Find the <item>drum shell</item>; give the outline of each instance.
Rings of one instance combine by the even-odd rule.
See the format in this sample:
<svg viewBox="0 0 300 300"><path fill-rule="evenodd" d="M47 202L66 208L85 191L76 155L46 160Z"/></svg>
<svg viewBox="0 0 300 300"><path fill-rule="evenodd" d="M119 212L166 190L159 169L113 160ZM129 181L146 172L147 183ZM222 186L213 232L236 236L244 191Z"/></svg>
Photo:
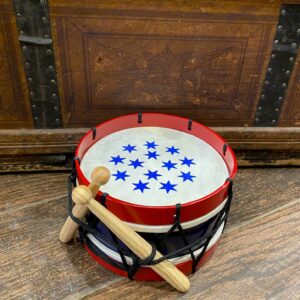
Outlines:
<svg viewBox="0 0 300 300"><path fill-rule="evenodd" d="M216 150L226 163L229 173L229 177L218 189L206 196L187 203L181 204L180 211L180 223L191 222L199 218L204 217L211 213L218 207L225 202L229 195L229 190L231 187L231 182L235 175L237 170L237 164L233 151L219 135L203 125L196 122L191 123L188 119L170 115L151 113L145 113L142 118L142 122L138 122L139 116L135 114L119 117L101 124L86 134L79 144L76 150L75 167L78 183L86 185L90 183L84 175L80 167L80 161L83 157L86 151L96 142L102 138L117 131L131 128L147 126L154 127L163 127L177 130L191 134L201 139L209 144ZM131 203L115 198L110 195L105 196L100 190L95 198L99 201L105 202L105 206L118 217L133 227L139 226L143 229L141 235L151 242L156 234L150 232L146 227L172 226L176 212L176 205L164 206L147 206ZM184 245L182 241L176 245L176 240L179 241L178 237L175 232L175 236L172 236L163 243L158 244L157 248L165 255ZM161 280L160 276L155 273L149 266L144 267L140 267L134 277L134 279L141 280ZM86 243L85 248L96 261L108 269L122 276L128 276L127 271L120 269L94 254ZM219 242L218 240L207 249L197 266L197 269L207 261L213 254ZM188 260L175 265L186 274L192 273L193 260ZM199 238L205 235L214 224L210 218L208 228L195 235ZM192 241L195 236L191 234L188 241ZM186 230L186 232L193 232L193 228ZM181 255L187 255L188 250ZM197 246L201 247L202 243Z"/></svg>

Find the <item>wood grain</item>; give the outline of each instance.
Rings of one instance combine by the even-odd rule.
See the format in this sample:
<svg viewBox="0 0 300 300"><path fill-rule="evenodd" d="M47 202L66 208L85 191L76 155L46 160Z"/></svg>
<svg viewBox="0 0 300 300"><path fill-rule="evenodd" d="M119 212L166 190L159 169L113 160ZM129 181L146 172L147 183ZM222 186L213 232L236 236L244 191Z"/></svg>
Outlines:
<svg viewBox="0 0 300 300"><path fill-rule="evenodd" d="M96 14L100 10L111 8L116 8L120 9L120 14L123 9L130 9L132 10L142 8L146 10L155 10L174 11L183 10L189 12L214 13L229 13L236 14L236 18L239 18L239 14L245 13L250 15L253 19L257 15L267 17L270 19L275 19L278 13L278 9L281 2L289 2L276 0L275 1L265 0L256 0L252 1L248 0L211 0L213 1L204 0L200 2L199 1L167 0L162 3L160 0L141 0L137 1L117 0L113 0L102 2L97 1L99 0L91 0L82 7L82 2L79 0L66 0L62 1L56 0L52 0L50 5L53 14L58 14L63 15L66 7L72 11L76 11L82 14L93 10ZM254 4L257 9L252 9Z"/></svg>
<svg viewBox="0 0 300 300"><path fill-rule="evenodd" d="M67 188L68 173L48 173L44 174L29 175L27 174L0 175L0 214L5 212L35 204L52 199L65 196L67 195Z"/></svg>
<svg viewBox="0 0 300 300"><path fill-rule="evenodd" d="M72 160L74 157L74 152L70 153L65 153L49 154L15 155L12 154L8 155L0 155L0 173L7 173L28 172L37 171L35 172L56 171L62 171L71 170L72 164Z"/></svg>
<svg viewBox="0 0 300 300"><path fill-rule="evenodd" d="M300 197L300 168L260 168L252 169L242 169L238 171L238 174L234 182L234 198L232 204L229 220L229 224L235 225L253 218L278 208L290 202L290 201Z"/></svg>
<svg viewBox="0 0 300 300"><path fill-rule="evenodd" d="M216 253L210 262L194 275L190 277L191 283L191 288L189 292L182 296L175 293L164 283L128 282L126 279L100 290L97 294L84 298L89 300L104 299L115 299L119 298L126 299L196 299L299 299L300 287L299 283L300 269L300 261L299 252L300 242L299 238L300 232L300 200L293 205L252 223L230 231L226 232Z"/></svg>
<svg viewBox="0 0 300 300"><path fill-rule="evenodd" d="M179 294L173 292L172 288L163 283L136 283L117 276L101 267L94 262L80 244L62 245L58 239L58 233L67 215L65 195L67 191L66 181L68 174L51 173L45 174L1 175L0 218L0 299L80 299L85 296L92 295L97 299L114 299L118 298L143 299L177 298ZM299 204L295 202L299 196L299 168L248 168L239 170L234 187L234 196L227 230L214 257L206 266L190 277L192 289L185 298L230 299L252 298L259 299L296 299L295 293L299 291L297 268L299 269L299 246L297 238L299 223ZM11 192L17 188L17 193Z"/></svg>
<svg viewBox="0 0 300 300"><path fill-rule="evenodd" d="M102 268L93 262L79 243L67 246L59 242L58 235L60 229L66 217L66 198L64 197L19 210L1 215L0 222L0 259L1 263L0 284L0 299L18 299L22 298L33 299L62 299L73 294L77 295L84 291L87 293L99 288L103 285L107 285L112 280L117 279L116 276Z"/></svg>

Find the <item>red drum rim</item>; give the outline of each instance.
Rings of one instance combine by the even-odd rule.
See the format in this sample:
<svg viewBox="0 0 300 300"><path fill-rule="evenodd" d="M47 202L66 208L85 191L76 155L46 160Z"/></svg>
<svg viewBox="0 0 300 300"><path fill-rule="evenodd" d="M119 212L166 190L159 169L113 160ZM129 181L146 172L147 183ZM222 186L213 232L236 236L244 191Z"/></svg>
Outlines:
<svg viewBox="0 0 300 300"><path fill-rule="evenodd" d="M173 115L158 113L144 113L142 114L130 114L111 119L100 124L86 133L77 146L75 154L76 156L75 165L79 184L89 185L90 183L84 175L80 167L80 161L91 146L103 137L118 131L131 128L146 127L161 127L178 130L195 136L201 139L210 145L221 155L227 166L229 173L229 178L233 179L237 171L237 162L233 151L223 138L209 128L197 122L181 117ZM166 225L173 224L174 219L175 205L169 206L145 206L124 201L108 195L106 199L106 207L124 221L132 223L148 225ZM181 222L187 222L205 215L220 205L227 196L230 182L226 180L223 185L213 192L201 198L181 205ZM103 192L99 191L96 198L99 200Z"/></svg>

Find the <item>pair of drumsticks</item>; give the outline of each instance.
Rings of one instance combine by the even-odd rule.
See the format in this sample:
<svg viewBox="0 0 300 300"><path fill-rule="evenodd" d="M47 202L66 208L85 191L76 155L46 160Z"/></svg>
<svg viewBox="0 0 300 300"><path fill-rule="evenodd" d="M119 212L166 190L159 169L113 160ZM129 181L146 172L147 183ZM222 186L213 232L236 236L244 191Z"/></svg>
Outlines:
<svg viewBox="0 0 300 300"><path fill-rule="evenodd" d="M72 211L74 216L81 219L84 218L88 211L89 210L101 220L119 239L141 259L147 258L152 252L152 246L125 223L94 199L100 187L101 186L107 183L110 177L110 173L108 169L104 167L99 167L94 169L91 175L91 182L88 187L83 185L76 187L72 193L72 200L76 203ZM170 262L168 260L164 260L154 265L149 266L175 288L179 291L185 292L189 289L190 285L188 278ZM66 243L72 240L78 228L78 224L68 217L60 233L60 240L65 243ZM158 259L163 256L160 252L156 251L154 259Z"/></svg>

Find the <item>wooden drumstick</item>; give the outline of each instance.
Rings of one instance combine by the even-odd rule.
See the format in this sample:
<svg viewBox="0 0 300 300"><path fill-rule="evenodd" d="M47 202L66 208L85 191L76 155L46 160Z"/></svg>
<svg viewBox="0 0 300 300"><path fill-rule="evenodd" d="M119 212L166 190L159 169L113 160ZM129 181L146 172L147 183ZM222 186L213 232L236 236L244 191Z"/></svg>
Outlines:
<svg viewBox="0 0 300 300"><path fill-rule="evenodd" d="M72 197L74 202L80 205L86 205L91 212L95 215L129 248L140 258L143 259L147 258L151 254L152 250L151 245L125 223L94 199L93 200L92 194L89 188L83 185L77 187L73 190ZM155 265L150 265L150 267L175 288L179 291L185 292L189 289L190 285L189 279L168 260L165 260ZM162 255L157 250L154 259L162 258Z"/></svg>
<svg viewBox="0 0 300 300"><path fill-rule="evenodd" d="M91 182L88 187L92 195L92 197L96 197L98 190L99 192L99 187L107 183L110 177L110 173L108 169L104 167L98 167L93 170L91 177ZM59 238L61 242L66 243L72 240L78 228L78 224L73 221L69 216L67 219L60 232ZM75 217L79 219L84 218L88 211L87 205L80 205L76 204L73 208L72 212Z"/></svg>

